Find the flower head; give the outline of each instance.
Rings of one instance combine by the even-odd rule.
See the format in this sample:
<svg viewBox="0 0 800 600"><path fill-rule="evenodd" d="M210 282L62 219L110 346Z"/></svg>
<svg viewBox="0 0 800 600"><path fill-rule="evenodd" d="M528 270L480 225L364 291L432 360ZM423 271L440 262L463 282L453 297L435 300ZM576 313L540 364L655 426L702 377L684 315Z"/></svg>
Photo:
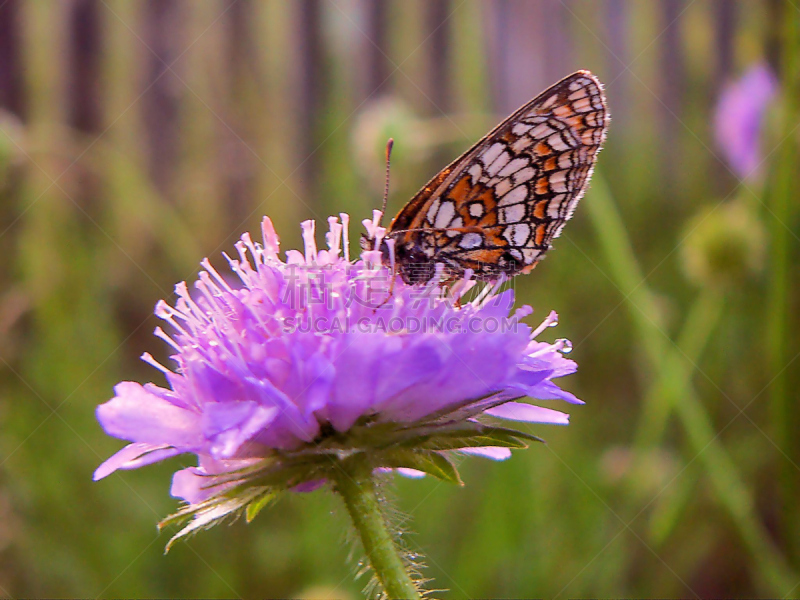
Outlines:
<svg viewBox="0 0 800 600"><path fill-rule="evenodd" d="M501 282L478 289L469 276L446 287L437 276L425 285L408 285L382 264L379 251L366 251L354 262L348 256L347 214L330 218L326 250L316 250L313 221L302 223L306 252L289 251L281 261L277 236L268 217L262 223L263 244L253 242L246 233L236 245L238 258L225 257L238 280L235 284L205 260L193 293L184 282L176 286L175 306L159 301L155 313L169 325L170 333L156 328L156 335L172 347L175 370L168 370L147 353L142 358L163 372L169 387L123 381L115 387L115 397L97 408L97 417L107 433L132 442L97 468L95 480L119 469L132 469L183 453L196 454L199 465L176 472L171 494L190 503L178 516L196 518L184 533L246 506L249 518L279 491L307 491L324 483L338 463L355 454L367 454L374 469L398 469L411 476L424 473L459 481L447 454L456 450L502 460L534 436L501 426L499 419L567 425L568 414L516 401L524 397L581 402L551 381L576 370L576 364L561 355L569 349L565 339L551 344L534 340L544 329L557 323L554 312L535 330L520 321L533 310L525 305L511 314L513 291L500 291ZM379 211L365 223L370 235L380 240L385 230L378 226Z"/></svg>
<svg viewBox="0 0 800 600"><path fill-rule="evenodd" d="M715 139L733 171L741 178L748 179L757 176L763 158L760 145L763 115L777 92L777 81L775 76L766 64L758 63L752 67L739 79L728 84L723 90L717 104L714 121Z"/></svg>

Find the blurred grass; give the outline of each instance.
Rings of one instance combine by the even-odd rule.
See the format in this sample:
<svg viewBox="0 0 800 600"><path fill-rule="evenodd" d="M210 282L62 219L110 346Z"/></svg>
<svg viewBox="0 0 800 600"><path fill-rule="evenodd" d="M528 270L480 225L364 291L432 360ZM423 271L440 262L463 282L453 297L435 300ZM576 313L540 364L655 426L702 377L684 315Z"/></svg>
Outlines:
<svg viewBox="0 0 800 600"><path fill-rule="evenodd" d="M769 210L773 217L770 235L772 241L767 302L767 323L769 346L769 367L776 374L770 383L771 425L770 429L777 447L783 449L787 459L777 471L780 482L780 499L788 509L781 519L781 525L790 532L800 526L800 514L795 501L800 491L798 484L798 465L796 461L800 455L800 445L795 438L800 422L800 411L797 407L796 396L790 393L792 383L788 372L797 357L794 353L797 347L788 329L792 326L791 312L792 246L798 239L792 223L796 221L797 209L793 206L792 197L796 197L797 147L797 117L800 113L800 103L796 94L800 91L800 18L787 18L781 30L785 47L783 55L784 107L783 127L790 139L779 148L773 183L769 192ZM787 546L794 559L800 559L800 547L795 536L786 536Z"/></svg>
<svg viewBox="0 0 800 600"><path fill-rule="evenodd" d="M767 594L793 589L798 579L772 541L768 532L755 513L752 495L741 479L736 466L719 443L711 421L682 370L682 364L697 367L699 349L691 348L693 357L673 343L662 329L646 288L646 280L637 264L626 235L622 220L603 179L597 175L593 185L589 210L611 269L625 297L654 371L661 370L661 377L656 379L651 392L645 396L642 425L637 432L640 452L659 442L670 408L676 412L686 432L691 449L696 454L690 461L698 460L702 463L715 490L718 501L729 514L764 579L758 591ZM700 296L689 312L691 319L687 320L685 336L699 333L700 341L712 332L702 332L703 326L712 326L722 311L722 299L718 291L711 288ZM641 300L647 308L643 309L636 303Z"/></svg>
<svg viewBox="0 0 800 600"><path fill-rule="evenodd" d="M347 211L356 223L379 204L385 137L396 138L390 209L397 209L431 175L496 123L498 73L491 3L452 2L448 29L452 88L447 112L432 107L427 72L431 49L424 2L389 2L386 46L391 102L374 107L364 86L365 56L378 51L361 35L370 25L356 1L322 2L322 107L310 146L297 136L305 116L298 101L298 11L314 2L248 3L249 61L231 73L229 5L210 1L180 5L180 57L162 80L177 98L179 131L173 178L165 189L153 181L143 111L148 51L143 4L113 0L97 5L103 30L101 131L77 132L66 123L68 4L18 3L28 113L22 122L5 112L0 120L0 246L4 254L0 300L0 593L7 596L249 597L358 596L361 584L352 582L345 510L326 492L287 497L248 526L241 523L207 532L162 557L166 536L156 536L155 523L177 506L168 495L170 477L189 457L91 483L93 468L122 445L104 435L92 414L120 379L146 381L160 377L137 359L146 350L167 361L166 348L149 334L157 323L151 308L181 280L192 278L203 255L222 265L219 254L269 213L287 249L300 245L299 220ZM508 462L463 461L463 490L432 481L396 481L398 504L408 515L409 545L427 555L428 575L452 597L791 596L798 590L797 427L796 311L797 212L794 207L797 133L797 20L786 5L783 121L764 143L771 156L765 209L756 184L746 190L770 233L765 276L748 277L728 290L690 281L678 253L689 219L742 191L710 151L716 50L707 33L714 23L713 1L697 0L679 19L687 82L681 103L666 112L659 95L662 89L661 3L624 2L624 55L615 58L603 3L577 3L568 12L543 3L508 3L511 18L531 20L529 38L509 40L511 50L531 47L558 18L567 24L573 54L522 53L508 87L531 95L571 69L591 68L607 83L613 122L592 188L551 255L530 276L514 281L520 299L544 315L553 307L562 316L557 335L572 338L581 371L565 384L588 403L573 409L568 428L530 427L549 444L518 453ZM736 72L762 56L771 31L765 3L739 3L739 25L733 37ZM677 131L673 148L662 145L664 126ZM313 151L318 171L308 172L305 151ZM667 172L665 155L678 170Z"/></svg>

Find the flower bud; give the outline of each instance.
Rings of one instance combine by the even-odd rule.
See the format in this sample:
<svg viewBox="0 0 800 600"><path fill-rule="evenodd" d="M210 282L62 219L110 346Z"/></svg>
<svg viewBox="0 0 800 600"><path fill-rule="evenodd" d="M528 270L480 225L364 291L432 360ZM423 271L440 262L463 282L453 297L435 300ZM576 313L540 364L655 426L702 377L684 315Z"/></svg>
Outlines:
<svg viewBox="0 0 800 600"><path fill-rule="evenodd" d="M741 284L747 277L760 271L763 265L765 250L765 235L763 225L755 212L738 199L717 207L704 209L687 223L685 240L681 248L686 277L698 285L708 285L727 286Z"/></svg>

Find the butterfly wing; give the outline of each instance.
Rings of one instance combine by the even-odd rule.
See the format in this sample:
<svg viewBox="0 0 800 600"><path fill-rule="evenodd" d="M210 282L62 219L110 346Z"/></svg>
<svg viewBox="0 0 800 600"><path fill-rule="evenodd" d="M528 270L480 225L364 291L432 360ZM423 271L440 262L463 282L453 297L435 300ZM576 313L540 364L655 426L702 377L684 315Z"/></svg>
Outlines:
<svg viewBox="0 0 800 600"><path fill-rule="evenodd" d="M495 279L502 273L513 275L530 272L550 247L551 241L558 236L585 191L600 147L605 138L609 118L601 83L589 71L578 71L555 84L515 112L466 152L438 174L399 212L390 225L388 235L396 240L396 256L405 278L410 281L430 279L435 263L443 263L451 276L459 276L469 267L479 279Z"/></svg>

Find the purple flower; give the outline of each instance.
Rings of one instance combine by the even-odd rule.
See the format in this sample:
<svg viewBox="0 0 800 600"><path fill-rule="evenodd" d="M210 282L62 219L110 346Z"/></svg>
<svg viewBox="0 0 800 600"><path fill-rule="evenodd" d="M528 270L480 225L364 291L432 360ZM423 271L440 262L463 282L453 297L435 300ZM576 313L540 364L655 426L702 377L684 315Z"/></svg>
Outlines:
<svg viewBox="0 0 800 600"><path fill-rule="evenodd" d="M192 294L184 282L176 286L176 305L158 302L155 313L170 326L171 334L158 328L155 335L170 344L176 369L168 370L147 353L142 358L164 373L169 387L123 381L115 387L115 397L97 408L98 419L108 434L132 442L98 467L95 480L121 469L132 469L183 453L196 454L199 465L176 472L171 494L188 502L192 511L204 506L207 520L243 507L261 506L279 490L308 491L324 483L334 462L356 452L369 453L374 469L397 469L405 475L428 474L458 480L446 456L454 450L501 460L534 436L501 426L501 420L567 425L569 416L556 410L514 401L525 397L581 403L551 381L575 371L577 364L561 355L568 350L568 341L538 342L534 338L557 321L554 312L535 330L520 321L533 310L525 305L509 316L514 292L499 291L501 282L480 288L469 276L448 286L441 285L441 272L425 285L408 285L381 264L380 252L364 251L360 260L349 261L346 214L341 221L329 218L328 250L316 251L313 221L303 223L305 253L288 251L286 263L278 257L279 240L268 217L262 222L263 246L245 234L237 244L238 258L225 257L239 282L216 271L206 259ZM370 233L381 238L386 230L377 226L378 212L374 221L364 221Z"/></svg>
<svg viewBox="0 0 800 600"><path fill-rule="evenodd" d="M763 116L776 93L778 84L776 78L767 65L759 63L752 67L739 79L726 85L722 91L715 110L714 125L716 141L733 171L743 180L758 176L763 159L760 144Z"/></svg>

